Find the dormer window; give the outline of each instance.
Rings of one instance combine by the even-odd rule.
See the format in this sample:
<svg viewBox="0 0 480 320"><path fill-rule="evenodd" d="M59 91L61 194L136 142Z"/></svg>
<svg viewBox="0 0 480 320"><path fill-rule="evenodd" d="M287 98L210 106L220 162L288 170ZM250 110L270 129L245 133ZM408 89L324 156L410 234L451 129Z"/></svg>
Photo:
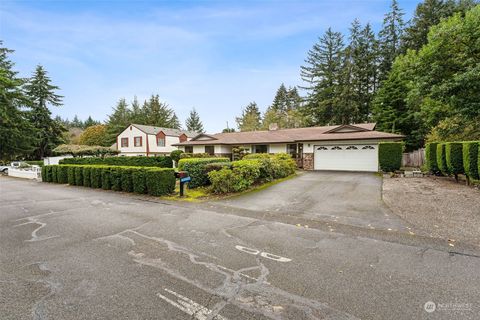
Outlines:
<svg viewBox="0 0 480 320"><path fill-rule="evenodd" d="M157 146L160 147L164 147L165 145L165 138L157 137Z"/></svg>

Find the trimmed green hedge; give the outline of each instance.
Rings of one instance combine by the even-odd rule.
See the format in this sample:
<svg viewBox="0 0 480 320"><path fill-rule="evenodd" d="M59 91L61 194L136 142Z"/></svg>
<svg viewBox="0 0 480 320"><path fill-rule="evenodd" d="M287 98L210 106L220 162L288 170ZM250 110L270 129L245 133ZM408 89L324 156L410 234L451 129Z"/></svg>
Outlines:
<svg viewBox="0 0 480 320"><path fill-rule="evenodd" d="M427 143L425 147L425 163L428 171L435 174L439 173L439 169L437 163L437 158L436 154L437 148L438 143L434 142L432 143Z"/></svg>
<svg viewBox="0 0 480 320"><path fill-rule="evenodd" d="M448 175L448 173L449 173L446 159L445 146L446 146L445 143L439 143L438 145L437 143L437 148L436 152L437 162L438 169L444 174Z"/></svg>
<svg viewBox="0 0 480 320"><path fill-rule="evenodd" d="M474 179L479 180L479 161L478 163L480 149L479 146L480 142L476 141L470 141L468 142L463 142L463 159L464 171L466 175L469 179Z"/></svg>
<svg viewBox="0 0 480 320"><path fill-rule="evenodd" d="M402 156L404 145L402 142L381 142L378 146L379 150L378 151L379 166L382 171L387 172L392 172L396 170L400 169L402 161Z"/></svg>
<svg viewBox="0 0 480 320"><path fill-rule="evenodd" d="M175 176L174 171L167 170L163 170L159 168L155 168L153 169L147 169L145 172L145 181L147 190L149 195L158 196L173 193L175 186L176 180Z"/></svg>
<svg viewBox="0 0 480 320"><path fill-rule="evenodd" d="M45 166L41 168L41 174L42 182L48 182L47 179L47 175L46 170L47 172L47 167Z"/></svg>
<svg viewBox="0 0 480 320"><path fill-rule="evenodd" d="M98 157L72 158L67 158L60 160L60 164L90 165L122 166L128 166L151 167L172 168L173 164L172 159L168 156L149 157L135 156L130 157L128 156L120 156L116 157L108 157L102 158Z"/></svg>
<svg viewBox="0 0 480 320"><path fill-rule="evenodd" d="M188 184L188 188L194 188L202 186L208 185L210 182L208 178L208 172L206 171L206 167L208 164L222 162L227 162L231 161L227 158L223 158L216 157L212 158L188 158L180 159L178 165L179 171L186 171L190 174L191 180Z"/></svg>
<svg viewBox="0 0 480 320"><path fill-rule="evenodd" d="M207 153L181 153L179 157L181 159L199 158L212 158L213 156Z"/></svg>
<svg viewBox="0 0 480 320"><path fill-rule="evenodd" d="M57 166L52 166L51 169L51 175L52 181L50 182L57 183L58 183L57 174Z"/></svg>
<svg viewBox="0 0 480 320"><path fill-rule="evenodd" d="M42 181L51 182L46 179L51 179L52 175L48 172L57 172L58 182L62 183L65 181L72 185L76 185L95 188L102 188L108 190L134 192L156 196L168 194L173 192L176 184L175 171L171 168L141 167L111 166L83 165L50 165L41 170L46 173L41 176L46 178Z"/></svg>
<svg viewBox="0 0 480 320"><path fill-rule="evenodd" d="M448 142L445 147L446 161L448 169L450 173L455 175L456 180L458 180L458 174L464 173L463 162L463 144L460 142Z"/></svg>

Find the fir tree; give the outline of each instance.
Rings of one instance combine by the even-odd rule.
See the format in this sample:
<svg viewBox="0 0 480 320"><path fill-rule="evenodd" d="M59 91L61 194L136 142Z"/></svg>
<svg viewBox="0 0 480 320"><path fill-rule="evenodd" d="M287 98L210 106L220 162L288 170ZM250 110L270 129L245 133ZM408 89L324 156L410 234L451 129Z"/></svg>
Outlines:
<svg viewBox="0 0 480 320"><path fill-rule="evenodd" d="M83 126L85 129L91 126L100 125L100 122L95 120L90 116L83 122Z"/></svg>
<svg viewBox="0 0 480 320"><path fill-rule="evenodd" d="M196 108L193 108L188 117L185 124L188 131L199 132L197 133L202 133L204 132L204 128L199 116L199 115L195 109Z"/></svg>
<svg viewBox="0 0 480 320"><path fill-rule="evenodd" d="M70 126L76 128L84 128L84 124L79 118L76 114L73 119L70 123Z"/></svg>
<svg viewBox="0 0 480 320"><path fill-rule="evenodd" d="M385 80L393 62L400 52L400 47L404 26L403 15L404 15L403 11L399 8L397 0L392 0L390 11L385 15L381 31L379 33L379 59L380 57L379 66L379 80Z"/></svg>
<svg viewBox="0 0 480 320"><path fill-rule="evenodd" d="M29 122L25 110L22 108L28 103L28 99L23 92L22 87L24 80L18 77L17 72L13 70L14 64L7 56L14 51L2 46L4 42L0 41L0 142L0 160L10 160L14 159L18 156L28 154L33 150L35 141L34 134L34 128Z"/></svg>
<svg viewBox="0 0 480 320"><path fill-rule="evenodd" d="M253 131L261 129L261 115L258 107L255 102L252 102L247 105L243 111L241 116L236 118L237 125L240 131Z"/></svg>
<svg viewBox="0 0 480 320"><path fill-rule="evenodd" d="M64 127L52 118L49 106L61 106L63 97L55 93L60 88L52 84L45 69L40 65L38 65L33 75L25 85L25 91L29 99L29 104L31 109L29 113L29 119L35 130L37 141L33 155L36 159L40 159L51 154L51 150L63 142L62 134L66 131Z"/></svg>
<svg viewBox="0 0 480 320"><path fill-rule="evenodd" d="M142 112L145 116L145 123L143 124L161 127L180 129L180 123L174 111L167 104L160 101L159 95L152 95L149 100L145 102L142 108Z"/></svg>
<svg viewBox="0 0 480 320"><path fill-rule="evenodd" d="M116 141L116 137L130 124L131 118L131 113L128 107L126 100L122 98L113 109L113 113L108 116L107 125L107 134L108 138L107 139L108 143L113 143Z"/></svg>
<svg viewBox="0 0 480 320"><path fill-rule="evenodd" d="M303 88L307 90L306 105L304 110L310 124L315 125L330 123L334 118L334 111L339 105L339 95L341 91L341 77L344 59L344 49L343 37L341 33L333 31L329 28L326 32L312 48L308 52L305 65L301 67L301 78L307 85Z"/></svg>

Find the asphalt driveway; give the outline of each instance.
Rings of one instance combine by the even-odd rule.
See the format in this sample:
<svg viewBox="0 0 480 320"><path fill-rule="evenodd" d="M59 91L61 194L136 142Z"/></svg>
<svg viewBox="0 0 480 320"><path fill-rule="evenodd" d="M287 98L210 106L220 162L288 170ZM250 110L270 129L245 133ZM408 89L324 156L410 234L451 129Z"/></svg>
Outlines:
<svg viewBox="0 0 480 320"><path fill-rule="evenodd" d="M312 172L303 172L294 178L273 186L267 189L220 201L223 205L232 207L258 211L274 212L300 216L303 218L347 224L370 228L379 228L397 230L403 230L409 228L409 224L391 212L382 200L382 178L372 173L342 172L330 172L314 171Z"/></svg>
<svg viewBox="0 0 480 320"><path fill-rule="evenodd" d="M480 253L464 254L459 246L452 253L447 243L433 243L422 237L410 236L408 245L403 244L401 234L363 228L368 233L348 233L299 227L286 223L242 216L242 211L209 209L209 204L165 202L156 198L88 188L33 182L0 176L0 320L152 319L207 320L296 319L379 319L478 319L480 290ZM423 307L428 300L437 303L437 311L428 314ZM385 241L377 237L378 233L396 236Z"/></svg>

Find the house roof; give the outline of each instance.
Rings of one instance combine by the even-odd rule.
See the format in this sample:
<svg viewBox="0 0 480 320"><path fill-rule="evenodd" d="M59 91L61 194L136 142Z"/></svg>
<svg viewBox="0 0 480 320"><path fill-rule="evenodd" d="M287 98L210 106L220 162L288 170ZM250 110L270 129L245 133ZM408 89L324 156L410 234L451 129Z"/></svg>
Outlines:
<svg viewBox="0 0 480 320"><path fill-rule="evenodd" d="M284 129L268 131L257 131L224 133L219 133L211 135L200 134L188 141L180 143L174 144L174 146L197 145L214 144L234 145L253 144L261 144L284 143L307 141L349 140L380 139L401 139L405 136L375 130L375 123L363 123L365 124L342 125ZM210 136L213 139L205 139Z"/></svg>
<svg viewBox="0 0 480 320"><path fill-rule="evenodd" d="M187 131L176 129L170 128L158 127L146 125L134 124L130 124L132 125L139 129L147 134L155 135L159 133L160 131L164 133L165 135L170 136L179 136L183 134L190 138L197 136L199 133L197 132Z"/></svg>

